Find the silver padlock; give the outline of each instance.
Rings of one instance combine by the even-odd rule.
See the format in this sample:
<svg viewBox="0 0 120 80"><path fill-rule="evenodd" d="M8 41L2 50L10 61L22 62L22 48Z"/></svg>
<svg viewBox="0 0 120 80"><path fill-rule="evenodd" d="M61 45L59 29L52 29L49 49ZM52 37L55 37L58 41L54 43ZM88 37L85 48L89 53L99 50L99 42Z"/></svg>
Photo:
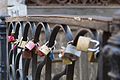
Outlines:
<svg viewBox="0 0 120 80"><path fill-rule="evenodd" d="M71 45L73 44L68 44L66 48L64 53L64 57L66 57L73 61L77 60L81 55L81 51L77 51L75 46Z"/></svg>

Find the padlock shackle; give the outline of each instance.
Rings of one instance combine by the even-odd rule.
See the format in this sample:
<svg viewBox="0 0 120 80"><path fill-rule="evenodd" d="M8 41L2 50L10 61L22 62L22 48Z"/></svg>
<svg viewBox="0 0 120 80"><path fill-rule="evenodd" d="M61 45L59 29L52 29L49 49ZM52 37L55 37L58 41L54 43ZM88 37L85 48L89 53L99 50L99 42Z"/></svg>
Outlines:
<svg viewBox="0 0 120 80"><path fill-rule="evenodd" d="M96 47L101 43L99 41L91 39L90 41L93 43L95 43L95 47Z"/></svg>

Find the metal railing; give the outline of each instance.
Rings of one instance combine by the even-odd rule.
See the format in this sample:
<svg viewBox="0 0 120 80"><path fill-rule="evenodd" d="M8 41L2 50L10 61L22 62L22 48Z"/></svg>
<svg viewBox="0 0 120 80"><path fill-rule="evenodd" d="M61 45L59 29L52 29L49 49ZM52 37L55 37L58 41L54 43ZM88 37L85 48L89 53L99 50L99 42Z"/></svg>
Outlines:
<svg viewBox="0 0 120 80"><path fill-rule="evenodd" d="M107 74L110 68L110 67L107 63L107 59L103 57L104 54L102 53L103 47L107 44L107 40L113 35L113 36L120 31L119 24L119 19L115 19L111 17L107 17L87 16L56 16L44 15L40 15L38 16L32 16L14 17L10 17L6 18L6 21L8 25L9 30L8 32L8 36L12 36L11 35L15 37L16 41L21 42L22 46L25 46L22 41L28 41L32 40L35 44L39 43L41 45L49 41L48 46L51 47L54 45L54 40L58 43L53 47L57 47L48 55L43 57L40 53L39 55L39 59L38 56L34 50L31 52L26 52L29 54L25 55L24 54L26 50L22 47L21 49L18 45L15 45L18 43L9 43L9 69L9 76L10 80L40 80L41 77L41 80L58 80L66 74L66 80L75 80L74 75L75 77L75 73L76 69L80 73L79 80L89 80L87 79L96 80L110 80L110 78ZM98 63L98 67L94 66L95 68L92 67L93 71L92 70L89 77L88 75L89 70L87 70L88 68L88 58L87 58L86 54L81 54L81 62L79 66L81 69L75 67L75 64L79 65L74 61L69 65L64 65L64 68L60 69L60 72L56 74L56 71L54 74L52 70L55 68L52 64L56 63L60 64L63 60L57 57L53 59L51 59L50 54L54 53L54 56L58 56L58 53L61 53L60 47L65 46L66 46L68 42L74 40L72 34L78 32L79 32L79 36L87 36L100 42L100 53L96 61ZM94 60L89 60L90 62L94 64ZM56 39L56 36L59 31L61 34L60 33ZM44 35L40 37L39 36L39 35ZM59 36L62 34L61 38ZM65 38L66 39L68 40L66 42ZM65 36L65 37L62 36L66 35ZM78 79L79 78L75 79L78 80ZM84 53L86 52L81 52ZM87 60L87 61L83 61L86 60ZM44 75L45 77L42 76ZM92 79L91 77L92 74Z"/></svg>

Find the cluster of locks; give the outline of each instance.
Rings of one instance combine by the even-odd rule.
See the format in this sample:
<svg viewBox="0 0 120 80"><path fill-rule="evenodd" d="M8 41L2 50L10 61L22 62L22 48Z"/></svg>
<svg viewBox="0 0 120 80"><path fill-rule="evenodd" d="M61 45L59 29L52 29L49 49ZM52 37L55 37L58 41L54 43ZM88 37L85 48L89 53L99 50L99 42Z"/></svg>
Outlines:
<svg viewBox="0 0 120 80"><path fill-rule="evenodd" d="M108 4L112 2L114 3L114 1L112 0L30 0L32 1L30 2L34 2L39 5L46 4ZM119 0L115 0L115 3L118 3L116 4L120 3L120 1ZM28 5L29 3L30 1L28 1Z"/></svg>
<svg viewBox="0 0 120 80"><path fill-rule="evenodd" d="M75 38L76 39L73 39L72 34L69 27L64 25L58 25L52 30L51 34L51 36L49 32L50 31L44 30L48 32L50 36L49 37L47 41L42 45L35 40L33 39L29 40L27 36L26 39L26 41L24 36L20 39L16 39L14 35L15 33L14 31L12 32L11 33L8 37L8 41L9 43L13 43L13 45L14 45L12 49L18 48L22 49L23 52L22 55L23 58L27 58L30 59L32 54L32 53L36 53L35 54L40 56L41 57L45 56L50 55L51 59L54 59L54 54L53 52L55 48L56 42L56 40L55 39L58 32L61 27L65 33L67 40L68 38L68 42L66 46L66 47L62 48L61 53L57 56L63 60L63 63L68 64L72 64L72 62L78 60L81 55L82 52L90 53L89 60L90 62L93 58L95 59L99 52L99 41L93 39L89 37L86 37L80 34L83 34L85 31L87 34L87 31L85 30L78 32L78 33ZM41 23L41 25L45 25L42 23ZM37 28L36 31L38 31ZM43 27L45 26L41 26ZM48 37L48 34L47 35Z"/></svg>

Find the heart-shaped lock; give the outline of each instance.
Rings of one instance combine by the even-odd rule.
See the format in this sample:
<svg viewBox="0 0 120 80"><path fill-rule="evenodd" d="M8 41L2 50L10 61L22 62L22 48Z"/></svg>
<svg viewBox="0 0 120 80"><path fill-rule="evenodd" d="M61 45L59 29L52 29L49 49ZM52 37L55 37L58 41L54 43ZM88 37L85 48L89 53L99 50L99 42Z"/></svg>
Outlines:
<svg viewBox="0 0 120 80"><path fill-rule="evenodd" d="M75 46L71 45L73 44L68 44L66 48L64 53L64 57L68 58L72 61L73 61L77 60L80 56L81 55L81 51L77 51Z"/></svg>
<svg viewBox="0 0 120 80"><path fill-rule="evenodd" d="M12 34L11 36L8 36L8 42L15 42L15 38Z"/></svg>
<svg viewBox="0 0 120 80"><path fill-rule="evenodd" d="M31 51L35 46L35 43L32 41L30 41L24 46Z"/></svg>
<svg viewBox="0 0 120 80"><path fill-rule="evenodd" d="M39 48L39 52L40 51L46 55L51 51L51 48L50 48L45 44Z"/></svg>

